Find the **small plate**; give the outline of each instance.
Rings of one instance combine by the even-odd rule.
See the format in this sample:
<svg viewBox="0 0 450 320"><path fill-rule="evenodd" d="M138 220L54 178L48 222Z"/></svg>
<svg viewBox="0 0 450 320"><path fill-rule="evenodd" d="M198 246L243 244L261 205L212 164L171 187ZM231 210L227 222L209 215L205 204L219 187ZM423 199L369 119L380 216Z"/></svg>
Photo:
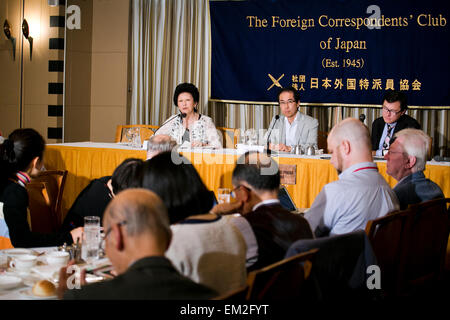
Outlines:
<svg viewBox="0 0 450 320"><path fill-rule="evenodd" d="M56 299L57 297L56 295L44 297L34 295L31 288L25 288L27 289L20 290L19 293L23 296L30 299L45 300Z"/></svg>
<svg viewBox="0 0 450 320"><path fill-rule="evenodd" d="M23 255L36 255L36 254L33 250L29 249L21 248L16 248L12 249L9 249L1 250L0 253L11 257L15 257Z"/></svg>
<svg viewBox="0 0 450 320"><path fill-rule="evenodd" d="M14 288L18 286L22 283L22 279L18 277L14 276L6 275L0 275L0 290L5 290Z"/></svg>
<svg viewBox="0 0 450 320"><path fill-rule="evenodd" d="M21 270L11 267L9 267L6 271L9 273L17 275L21 277L23 277L29 275L31 271L31 268L27 270Z"/></svg>

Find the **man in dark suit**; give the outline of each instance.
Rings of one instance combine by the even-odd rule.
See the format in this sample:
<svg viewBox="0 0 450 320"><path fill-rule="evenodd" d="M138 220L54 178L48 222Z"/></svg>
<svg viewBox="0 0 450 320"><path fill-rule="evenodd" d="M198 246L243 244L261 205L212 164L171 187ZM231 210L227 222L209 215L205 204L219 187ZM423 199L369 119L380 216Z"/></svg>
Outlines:
<svg viewBox="0 0 450 320"><path fill-rule="evenodd" d="M384 95L382 107L382 117L378 118L373 122L371 134L373 155L383 156L389 148L390 140L396 132L406 128L413 128L420 129L420 124L413 118L405 114L407 110L407 99L405 94L400 91L389 90Z"/></svg>
<svg viewBox="0 0 450 320"><path fill-rule="evenodd" d="M208 299L217 295L214 291L181 275L164 255L170 243L171 235L167 211L161 199L154 193L148 190L140 189L128 189L118 194L110 203L105 211L103 223L105 230L105 251L118 276L111 280L85 285L81 281L81 287L66 289L72 287L68 281L67 268L61 268L58 292L60 297L67 299L80 299L84 300L99 299L134 299Z"/></svg>
<svg viewBox="0 0 450 320"><path fill-rule="evenodd" d="M272 159L264 154L255 152L248 152L239 158L232 174L233 193L237 201L233 203L226 203L215 206L211 212L222 214L240 212L245 219L250 225L256 239L257 247L257 261L249 267L248 271L258 269L283 259L289 246L298 239L313 238L312 232L308 223L301 215L292 213L282 207L278 199L278 193L280 185L280 175L277 163ZM245 234L243 238L249 238Z"/></svg>
<svg viewBox="0 0 450 320"><path fill-rule="evenodd" d="M425 177L423 172L425 169L428 151L430 144L431 138L421 130L408 128L396 133L389 150L385 157L387 161L387 173L398 181L397 185L393 189L397 196L400 203L400 209L406 209L409 205L440 198L444 198L444 194L438 185Z"/></svg>

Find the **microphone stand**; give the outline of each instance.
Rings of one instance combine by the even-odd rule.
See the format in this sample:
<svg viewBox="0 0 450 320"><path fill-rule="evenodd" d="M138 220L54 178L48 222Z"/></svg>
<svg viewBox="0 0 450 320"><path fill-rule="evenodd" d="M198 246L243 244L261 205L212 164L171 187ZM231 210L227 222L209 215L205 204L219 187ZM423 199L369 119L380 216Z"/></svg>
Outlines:
<svg viewBox="0 0 450 320"><path fill-rule="evenodd" d="M172 116L161 125L154 133L155 136L157 132L166 124L170 122L177 117L181 117L182 118L186 117L186 114L184 113L180 113L176 114Z"/></svg>

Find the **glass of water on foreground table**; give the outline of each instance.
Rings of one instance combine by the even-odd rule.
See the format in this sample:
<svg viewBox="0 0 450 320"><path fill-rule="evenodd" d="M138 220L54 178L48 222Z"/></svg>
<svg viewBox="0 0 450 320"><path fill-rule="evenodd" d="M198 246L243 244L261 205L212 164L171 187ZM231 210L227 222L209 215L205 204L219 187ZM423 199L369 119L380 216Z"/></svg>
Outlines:
<svg viewBox="0 0 450 320"><path fill-rule="evenodd" d="M83 255L85 260L89 263L99 258L99 247L101 238L100 237L100 229L101 231L100 222L100 218L97 216L86 216L84 219L84 230L83 249L85 252Z"/></svg>

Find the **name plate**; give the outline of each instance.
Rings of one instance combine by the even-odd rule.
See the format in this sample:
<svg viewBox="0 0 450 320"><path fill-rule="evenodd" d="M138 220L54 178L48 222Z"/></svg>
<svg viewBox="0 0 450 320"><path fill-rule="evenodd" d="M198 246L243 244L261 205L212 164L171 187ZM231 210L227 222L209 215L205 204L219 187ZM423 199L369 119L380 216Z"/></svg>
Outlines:
<svg viewBox="0 0 450 320"><path fill-rule="evenodd" d="M279 164L280 176L281 180L281 184L288 185L295 185L296 183L296 173L297 165Z"/></svg>

